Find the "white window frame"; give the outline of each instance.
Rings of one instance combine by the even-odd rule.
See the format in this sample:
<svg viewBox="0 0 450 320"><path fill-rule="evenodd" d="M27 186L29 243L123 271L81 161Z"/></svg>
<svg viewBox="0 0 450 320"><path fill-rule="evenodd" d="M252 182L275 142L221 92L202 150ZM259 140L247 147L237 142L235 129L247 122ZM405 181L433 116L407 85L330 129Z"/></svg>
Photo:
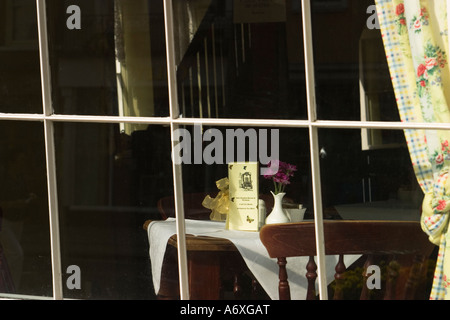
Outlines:
<svg viewBox="0 0 450 320"><path fill-rule="evenodd" d="M409 129L429 129L446 130L450 129L449 124L357 121L345 121L321 120L317 119L312 37L311 30L311 9L310 0L302 0L301 5L303 21L302 27L303 31L308 120L237 119L201 118L181 118L178 103L178 97L175 60L175 46L173 30L174 26L172 0L164 0L164 7L170 116L166 117L87 116L54 114L51 93L51 83L47 31L46 0L36 0L39 41L43 108L43 114L22 114L0 113L0 120L41 121L44 125L45 149L47 172L52 271L53 293L53 299L58 300L63 299L63 283L61 265L61 255L57 188L55 158L54 123L61 122L118 123L163 124L170 125L172 137L172 150L175 145L173 134L178 127L184 125L227 126L263 127L296 128L305 128L309 130L313 200L313 208L315 218L318 276L318 284L320 299L324 300L328 299L326 274L323 226L323 213L321 191L319 145L318 131L322 128L353 129L388 129L392 130ZM173 183L175 199L180 288L180 296L183 301L189 299L189 294L183 199L182 174L180 165L173 164ZM18 295L10 295L0 294L3 297L23 297ZM446 1L450 8L450 0Z"/></svg>

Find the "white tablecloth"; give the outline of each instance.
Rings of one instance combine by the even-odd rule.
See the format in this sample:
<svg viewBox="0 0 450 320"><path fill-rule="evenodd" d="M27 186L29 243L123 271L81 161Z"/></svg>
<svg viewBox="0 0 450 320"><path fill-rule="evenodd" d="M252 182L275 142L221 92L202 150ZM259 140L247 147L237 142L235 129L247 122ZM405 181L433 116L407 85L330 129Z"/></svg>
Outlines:
<svg viewBox="0 0 450 320"><path fill-rule="evenodd" d="M186 220L186 234L190 234L200 236L209 236L227 239L231 241L239 251L248 267L271 299L276 300L279 298L278 293L278 267L276 259L270 258L265 248L260 240L258 232L245 232L241 231L225 230L225 223L212 221ZM151 262L154 287L156 294L159 290L162 264L167 244L170 237L176 233L175 219L170 218L165 221L155 221L149 224L147 232L150 246L149 250ZM307 288L307 281L305 276L308 257L293 257L287 259L288 280L291 288L291 298L295 300L302 300L306 298ZM326 256L327 276L327 281L330 282L334 280L334 269L337 262L337 256ZM347 256L344 263L348 266L358 258L357 256Z"/></svg>

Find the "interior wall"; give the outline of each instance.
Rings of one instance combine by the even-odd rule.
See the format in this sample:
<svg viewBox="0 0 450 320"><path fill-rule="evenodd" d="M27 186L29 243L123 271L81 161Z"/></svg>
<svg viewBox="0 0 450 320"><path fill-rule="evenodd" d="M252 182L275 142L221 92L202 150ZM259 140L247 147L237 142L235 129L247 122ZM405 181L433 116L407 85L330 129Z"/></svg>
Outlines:
<svg viewBox="0 0 450 320"><path fill-rule="evenodd" d="M121 46L115 50L121 53L118 56L118 62L117 71L120 72L121 80L118 84L120 93L119 102L121 106L123 116L132 116L149 117L154 116L154 101L151 51L151 41L150 24L148 12L148 1L144 0L125 1L121 0L117 0L116 5L116 46ZM145 129L146 126L135 124L125 124L123 128L126 134L130 134L136 130Z"/></svg>

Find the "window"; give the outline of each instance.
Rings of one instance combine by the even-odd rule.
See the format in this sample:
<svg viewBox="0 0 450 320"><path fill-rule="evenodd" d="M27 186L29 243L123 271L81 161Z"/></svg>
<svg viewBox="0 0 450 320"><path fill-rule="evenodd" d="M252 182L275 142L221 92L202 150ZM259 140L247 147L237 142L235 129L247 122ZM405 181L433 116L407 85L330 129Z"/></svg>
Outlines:
<svg viewBox="0 0 450 320"><path fill-rule="evenodd" d="M331 6L319 0L260 1L256 7L254 1L180 0L100 0L90 1L30 0L14 1L0 0L0 10L4 16L0 25L0 54L4 63L0 65L0 129L2 133L0 168L3 183L0 204L3 212L0 239L9 269L10 286L0 287L1 297L20 297L94 299L156 299L158 294L149 253L149 238L142 226L147 220L162 220L163 199L176 211L177 241L163 249L168 251L165 263L175 269L164 270L165 284L182 298L188 298L192 287L187 278L186 227L187 209L196 195L215 195L218 191L216 182L227 176L226 148L214 150L214 163L207 163L200 157L210 145L204 135L214 128L224 138L230 130L255 130L258 139L275 130L279 133L276 143L279 159L295 165L299 168L287 190L289 200L306 208L305 219L314 219L318 236L320 291L323 299L331 279L327 279L323 248L322 223L324 219L368 219L374 217L354 215L363 212L394 212L390 218L418 220L422 195L413 173L391 85L379 30L367 28L368 9L374 0L333 1ZM179 128L191 135L191 161L174 165L172 157ZM273 186L260 176L260 194L269 194ZM234 277L222 278L230 290L218 298L228 298L233 291ZM7 204L19 200L22 208L16 213ZM68 28L69 19L79 19L80 28ZM242 294L253 288L248 278ZM231 263L225 270L228 277L235 266ZM203 253L196 253L199 259L211 259ZM262 289L259 298L271 298Z"/></svg>

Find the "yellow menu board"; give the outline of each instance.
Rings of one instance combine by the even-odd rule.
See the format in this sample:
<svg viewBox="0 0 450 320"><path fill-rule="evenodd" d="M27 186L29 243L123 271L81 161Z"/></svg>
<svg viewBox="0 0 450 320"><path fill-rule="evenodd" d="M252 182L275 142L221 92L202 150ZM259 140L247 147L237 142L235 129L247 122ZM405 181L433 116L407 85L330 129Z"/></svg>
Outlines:
<svg viewBox="0 0 450 320"><path fill-rule="evenodd" d="M257 162L235 162L228 164L229 192L229 197L230 201L229 208L229 212L227 220L227 229L231 230L252 231L259 231L259 212L258 208L259 188L259 171Z"/></svg>

